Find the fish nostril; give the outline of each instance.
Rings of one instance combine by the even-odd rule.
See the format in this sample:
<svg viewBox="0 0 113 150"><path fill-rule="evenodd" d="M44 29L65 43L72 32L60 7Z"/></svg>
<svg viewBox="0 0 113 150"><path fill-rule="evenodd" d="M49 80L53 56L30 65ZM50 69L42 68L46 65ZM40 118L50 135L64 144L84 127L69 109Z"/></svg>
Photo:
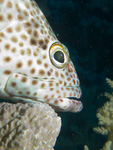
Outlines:
<svg viewBox="0 0 113 150"><path fill-rule="evenodd" d="M73 72L73 70L70 63L68 63L67 67L68 65L68 70L69 72Z"/></svg>

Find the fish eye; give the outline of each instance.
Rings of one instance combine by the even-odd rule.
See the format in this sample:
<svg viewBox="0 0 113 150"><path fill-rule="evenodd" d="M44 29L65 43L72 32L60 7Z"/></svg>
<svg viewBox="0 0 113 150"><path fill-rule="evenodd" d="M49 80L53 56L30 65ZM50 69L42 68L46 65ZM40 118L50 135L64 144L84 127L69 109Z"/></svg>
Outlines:
<svg viewBox="0 0 113 150"><path fill-rule="evenodd" d="M61 51L56 51L54 54L54 59L59 62L62 63L64 63L64 53Z"/></svg>
<svg viewBox="0 0 113 150"><path fill-rule="evenodd" d="M50 58L51 61L54 66L58 68L64 68L67 64L69 60L69 55L62 44L58 43L56 43L52 44L52 46L50 48L49 54Z"/></svg>

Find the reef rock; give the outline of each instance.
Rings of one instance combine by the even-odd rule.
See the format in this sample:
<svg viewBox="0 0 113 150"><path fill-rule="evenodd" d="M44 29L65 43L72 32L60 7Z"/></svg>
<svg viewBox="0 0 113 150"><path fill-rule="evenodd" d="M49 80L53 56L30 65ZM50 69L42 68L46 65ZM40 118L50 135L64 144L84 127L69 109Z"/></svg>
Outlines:
<svg viewBox="0 0 113 150"><path fill-rule="evenodd" d="M57 114L48 104L40 103L31 103L23 104L19 103L15 104L5 103L1 103L0 106L0 150L53 150L54 144L55 146L56 139L60 131L61 125L61 118L57 116Z"/></svg>

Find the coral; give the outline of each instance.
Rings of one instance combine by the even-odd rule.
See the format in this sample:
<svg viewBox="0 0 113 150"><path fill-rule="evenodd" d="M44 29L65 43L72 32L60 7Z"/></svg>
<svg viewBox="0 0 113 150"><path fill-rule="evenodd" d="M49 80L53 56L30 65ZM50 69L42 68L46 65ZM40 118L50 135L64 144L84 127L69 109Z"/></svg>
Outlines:
<svg viewBox="0 0 113 150"><path fill-rule="evenodd" d="M108 137L108 141L105 143L103 148L99 150L113 150L113 145L112 147L113 139L113 91L112 94L106 93L105 92L105 96L110 100L106 102L105 102L103 106L102 107L98 109L97 114L96 114L99 121L99 126L97 127L92 128L98 133L102 134L103 135L107 135ZM109 80L111 79L106 78L106 82L108 83L111 88L113 88L113 81ZM86 144L84 147L84 150L89 150L89 149Z"/></svg>
<svg viewBox="0 0 113 150"><path fill-rule="evenodd" d="M112 142L111 141L107 141L102 149L99 150L111 150Z"/></svg>
<svg viewBox="0 0 113 150"><path fill-rule="evenodd" d="M57 116L57 115L54 111L49 105L41 103L37 103L33 104L29 103L28 104L24 104L16 103L18 104L1 103L0 106L0 150L53 150L53 146L55 145L56 139L60 131L61 123L61 118Z"/></svg>
<svg viewBox="0 0 113 150"><path fill-rule="evenodd" d="M99 121L99 127L95 127L94 130L95 131L99 133L104 135L108 135L108 141L109 141L111 142L107 142L105 145L105 148L104 147L103 150L108 148L106 148L107 147L112 147L110 148L108 149L113 149L113 146L111 146L111 144L113 141L113 91L111 94L107 93L105 93L105 96L110 100L106 102L102 107L98 109L97 113L97 117ZM113 87L113 81L111 81L111 80L107 78L106 81L109 85L112 89Z"/></svg>
<svg viewBox="0 0 113 150"><path fill-rule="evenodd" d="M107 141L102 149L99 150L111 150L112 141L111 143L111 141ZM84 150L89 150L89 149L86 144L84 147Z"/></svg>
<svg viewBox="0 0 113 150"><path fill-rule="evenodd" d="M111 88L113 88L113 81L109 80L111 79L106 78L106 82L108 83ZM113 95L113 94L112 93L112 95ZM112 98L112 100L113 100L113 99Z"/></svg>
<svg viewBox="0 0 113 150"><path fill-rule="evenodd" d="M84 147L84 150L89 150L89 149L86 144Z"/></svg>
<svg viewBox="0 0 113 150"><path fill-rule="evenodd" d="M102 107L98 109L97 113L97 117L99 121L99 127L95 127L94 130L95 131L104 135L108 135L109 134L110 136L111 131L113 134L113 92L112 94L106 93L105 92L105 96L110 100L106 102ZM107 78L106 81L110 86L111 87L113 88L113 81L111 81L111 80ZM113 139L112 140L113 142Z"/></svg>

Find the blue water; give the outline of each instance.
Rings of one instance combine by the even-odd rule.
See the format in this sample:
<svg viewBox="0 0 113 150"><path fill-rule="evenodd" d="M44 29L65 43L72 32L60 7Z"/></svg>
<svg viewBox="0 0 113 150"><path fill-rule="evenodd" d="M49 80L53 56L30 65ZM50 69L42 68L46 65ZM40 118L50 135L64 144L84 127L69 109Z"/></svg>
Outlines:
<svg viewBox="0 0 113 150"><path fill-rule="evenodd" d="M77 114L69 113L59 113L62 119L62 129L58 138L55 148L55 150L83 150L83 145L88 145L90 150L98 150L103 147L104 144L108 137L98 134L93 131L93 127L98 126L98 120L96 116L97 109L100 108L107 99L104 97L104 93L111 91L105 80L107 77L113 80L113 1L109 0L97 0L99 1L91 0L37 0L37 2L44 13L57 36L60 41L67 46L70 52L71 59L72 59L76 68L79 77L81 82L81 86L83 93L81 100L83 103L84 107L83 111Z"/></svg>

